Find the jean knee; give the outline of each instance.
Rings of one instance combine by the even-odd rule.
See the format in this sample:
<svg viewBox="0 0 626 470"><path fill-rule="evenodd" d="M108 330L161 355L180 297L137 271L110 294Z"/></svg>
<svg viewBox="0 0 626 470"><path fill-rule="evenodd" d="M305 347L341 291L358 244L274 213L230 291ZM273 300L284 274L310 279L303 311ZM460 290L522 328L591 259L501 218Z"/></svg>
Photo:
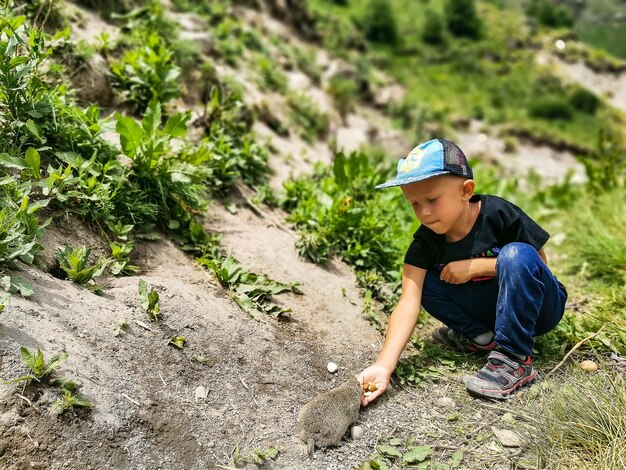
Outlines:
<svg viewBox="0 0 626 470"><path fill-rule="evenodd" d="M505 270L508 268L535 263L541 259L536 249L527 243L519 242L514 242L506 245L501 249L496 261L496 273L500 270Z"/></svg>

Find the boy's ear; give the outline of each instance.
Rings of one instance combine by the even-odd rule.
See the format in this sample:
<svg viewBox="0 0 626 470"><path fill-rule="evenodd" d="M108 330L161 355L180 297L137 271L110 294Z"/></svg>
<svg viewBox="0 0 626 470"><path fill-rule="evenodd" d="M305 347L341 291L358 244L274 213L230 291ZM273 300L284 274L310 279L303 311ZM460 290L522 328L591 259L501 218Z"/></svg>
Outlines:
<svg viewBox="0 0 626 470"><path fill-rule="evenodd" d="M473 179L468 179L463 182L463 189L462 187L463 194L463 198L468 200L473 196L475 187L475 183Z"/></svg>

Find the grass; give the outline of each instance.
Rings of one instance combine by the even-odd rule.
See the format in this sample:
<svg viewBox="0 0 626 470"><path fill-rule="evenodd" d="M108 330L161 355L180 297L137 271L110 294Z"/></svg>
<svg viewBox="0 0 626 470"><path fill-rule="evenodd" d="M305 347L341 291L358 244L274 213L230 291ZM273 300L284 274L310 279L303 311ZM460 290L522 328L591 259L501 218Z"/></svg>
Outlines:
<svg viewBox="0 0 626 470"><path fill-rule="evenodd" d="M585 376L580 372L562 379L541 384L538 397L530 402L527 407L531 412L532 421L526 427L530 451L538 456L541 468L559 469L570 468L623 468L626 464L626 449L623 444L626 439L626 383L623 374L607 366L605 370L590 376Z"/></svg>

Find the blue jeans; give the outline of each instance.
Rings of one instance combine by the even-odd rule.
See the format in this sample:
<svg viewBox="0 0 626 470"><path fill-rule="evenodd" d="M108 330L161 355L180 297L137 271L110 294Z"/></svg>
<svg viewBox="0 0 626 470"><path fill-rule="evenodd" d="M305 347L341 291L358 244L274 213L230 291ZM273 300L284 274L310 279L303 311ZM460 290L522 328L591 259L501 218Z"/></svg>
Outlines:
<svg viewBox="0 0 626 470"><path fill-rule="evenodd" d="M557 325L563 316L567 294L566 289L551 272L539 255L536 249L527 244L515 242L504 246L497 257L495 278L482 281L470 281L463 284L450 284L440 280L438 270L428 270L424 283L422 297L422 304L427 312L454 330L470 338L489 331L494 331L496 344L505 351L531 356L534 337L547 333Z"/></svg>

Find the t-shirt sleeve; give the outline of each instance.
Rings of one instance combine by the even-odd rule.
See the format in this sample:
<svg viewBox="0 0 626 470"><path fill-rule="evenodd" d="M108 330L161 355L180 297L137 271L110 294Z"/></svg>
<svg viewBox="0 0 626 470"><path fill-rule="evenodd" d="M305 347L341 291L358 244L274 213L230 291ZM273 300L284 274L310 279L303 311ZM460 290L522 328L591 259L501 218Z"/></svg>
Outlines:
<svg viewBox="0 0 626 470"><path fill-rule="evenodd" d="M428 234L422 225L415 233L412 241L405 255L404 263L427 270L431 268L435 261L435 254L433 250L433 243Z"/></svg>
<svg viewBox="0 0 626 470"><path fill-rule="evenodd" d="M542 248L550 236L541 226L526 214L523 210L511 203L512 209L510 218L504 223L504 238L506 243L519 242L526 243L538 250Z"/></svg>

